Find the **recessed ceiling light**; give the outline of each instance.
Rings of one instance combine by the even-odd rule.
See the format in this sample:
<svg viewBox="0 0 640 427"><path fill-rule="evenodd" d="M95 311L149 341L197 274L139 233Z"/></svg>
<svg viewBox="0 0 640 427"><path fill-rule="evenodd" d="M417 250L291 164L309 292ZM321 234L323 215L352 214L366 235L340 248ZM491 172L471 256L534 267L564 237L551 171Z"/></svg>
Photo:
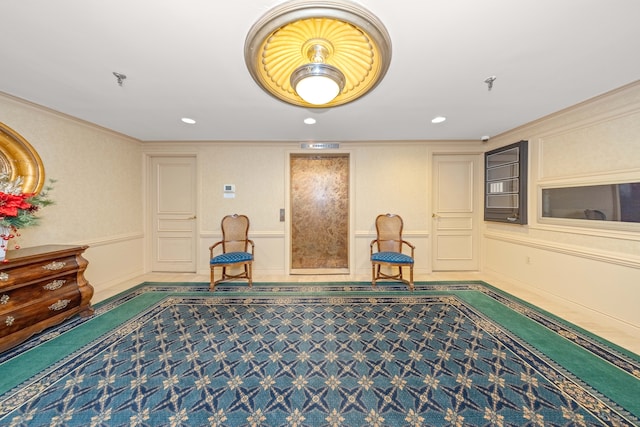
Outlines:
<svg viewBox="0 0 640 427"><path fill-rule="evenodd" d="M431 122L435 124L441 123L445 121L446 119L446 117L442 116L437 116L433 118Z"/></svg>
<svg viewBox="0 0 640 427"><path fill-rule="evenodd" d="M316 119L309 117L304 119L304 123L309 125L314 124L316 123Z"/></svg>
<svg viewBox="0 0 640 427"><path fill-rule="evenodd" d="M195 124L196 122L195 120L190 118L184 117L180 120L183 122L187 124Z"/></svg>

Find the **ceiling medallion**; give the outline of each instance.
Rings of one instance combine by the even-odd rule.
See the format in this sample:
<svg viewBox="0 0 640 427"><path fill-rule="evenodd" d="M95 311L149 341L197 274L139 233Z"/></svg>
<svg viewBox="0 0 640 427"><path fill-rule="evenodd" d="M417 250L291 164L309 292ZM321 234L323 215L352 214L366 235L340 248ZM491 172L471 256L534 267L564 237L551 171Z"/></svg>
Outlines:
<svg viewBox="0 0 640 427"><path fill-rule="evenodd" d="M308 108L323 108L339 106L356 100L375 88L387 72L391 57L391 40L383 24L370 12L358 5L349 1L321 1L291 0L270 10L257 21L250 30L245 41L245 61L251 75L261 88L271 95L287 103Z"/></svg>

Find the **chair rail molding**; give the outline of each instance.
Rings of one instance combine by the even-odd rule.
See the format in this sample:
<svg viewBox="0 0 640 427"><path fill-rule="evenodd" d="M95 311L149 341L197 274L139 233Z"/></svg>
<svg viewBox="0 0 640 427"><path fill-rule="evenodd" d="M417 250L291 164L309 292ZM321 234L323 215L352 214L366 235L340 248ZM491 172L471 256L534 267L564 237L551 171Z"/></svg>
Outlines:
<svg viewBox="0 0 640 427"><path fill-rule="evenodd" d="M263 238L285 238L285 231L250 231L250 238L254 239ZM214 238L218 238L222 237L222 233L219 231L203 231L199 233L199 237L202 239Z"/></svg>
<svg viewBox="0 0 640 427"><path fill-rule="evenodd" d="M118 243L129 241L139 240L144 239L145 235L141 232L135 232L131 233L126 233L103 238L94 239L76 242L72 242L71 244L78 245L87 245L93 248L101 246L105 246Z"/></svg>

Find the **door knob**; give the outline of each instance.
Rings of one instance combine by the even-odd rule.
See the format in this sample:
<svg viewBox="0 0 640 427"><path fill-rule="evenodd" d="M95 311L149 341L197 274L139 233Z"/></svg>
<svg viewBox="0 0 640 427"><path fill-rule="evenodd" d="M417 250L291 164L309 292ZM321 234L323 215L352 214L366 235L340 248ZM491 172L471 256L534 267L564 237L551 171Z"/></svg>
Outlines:
<svg viewBox="0 0 640 427"><path fill-rule="evenodd" d="M437 214L433 213L432 214L432 218L438 218L439 216Z"/></svg>

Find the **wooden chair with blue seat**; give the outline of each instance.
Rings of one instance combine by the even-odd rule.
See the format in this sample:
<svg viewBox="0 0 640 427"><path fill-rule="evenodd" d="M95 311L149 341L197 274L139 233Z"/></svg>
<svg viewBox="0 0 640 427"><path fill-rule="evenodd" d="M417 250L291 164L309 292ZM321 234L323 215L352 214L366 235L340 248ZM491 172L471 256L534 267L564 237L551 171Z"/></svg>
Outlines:
<svg viewBox="0 0 640 427"><path fill-rule="evenodd" d="M415 246L409 242L404 240L402 236L403 226L403 220L399 215L393 214L382 214L377 216L375 223L376 224L377 238L373 240L370 245L370 257L372 265L372 286L375 286L377 281L382 280L387 280L400 281L406 284L412 292L414 288L413 278L414 256ZM409 267L409 280L405 279L403 275L403 267ZM403 248L407 253L403 254Z"/></svg>
<svg viewBox="0 0 640 427"><path fill-rule="evenodd" d="M216 285L221 282L236 279L247 279L250 288L252 285L252 265L254 258L254 242L248 238L249 224L250 226L249 218L245 215L234 214L225 216L221 222L222 236L222 240L216 243L209 248L210 254L210 267L211 273L210 286L210 290L213 291ZM220 279L215 280L215 271L218 267L222 269L222 275ZM213 254L221 251L222 253L215 255ZM233 269L233 274L228 271Z"/></svg>

